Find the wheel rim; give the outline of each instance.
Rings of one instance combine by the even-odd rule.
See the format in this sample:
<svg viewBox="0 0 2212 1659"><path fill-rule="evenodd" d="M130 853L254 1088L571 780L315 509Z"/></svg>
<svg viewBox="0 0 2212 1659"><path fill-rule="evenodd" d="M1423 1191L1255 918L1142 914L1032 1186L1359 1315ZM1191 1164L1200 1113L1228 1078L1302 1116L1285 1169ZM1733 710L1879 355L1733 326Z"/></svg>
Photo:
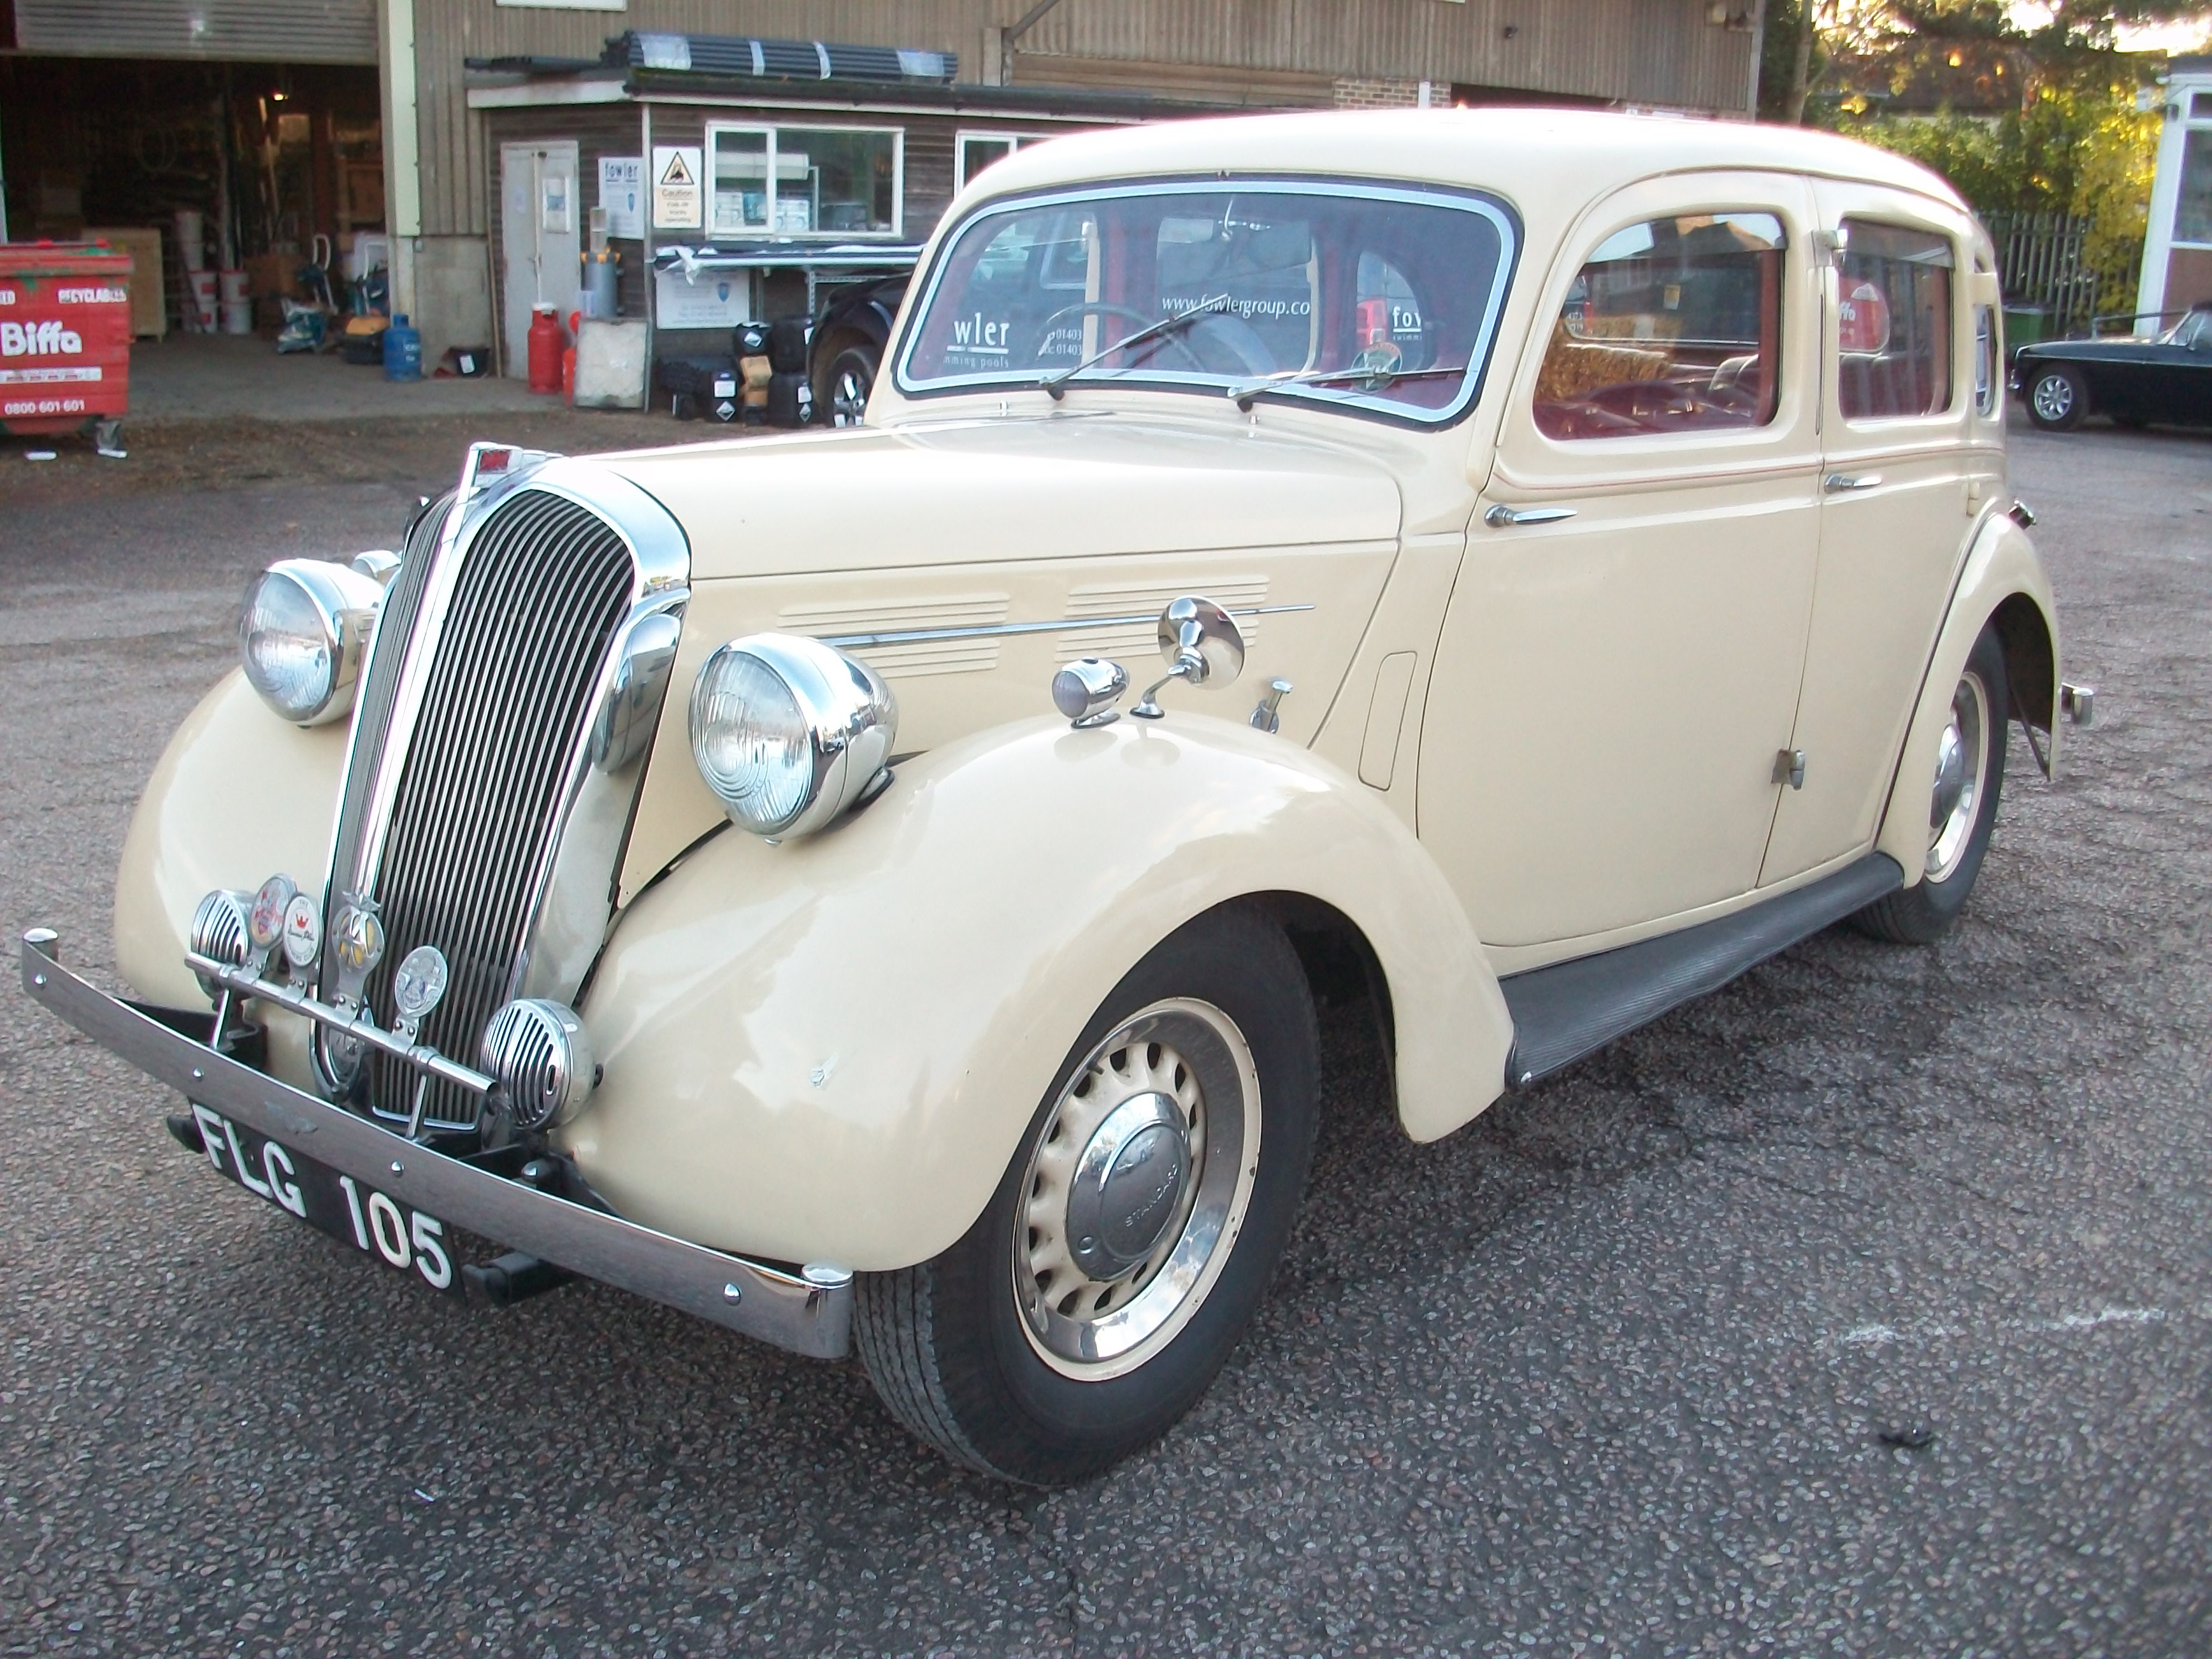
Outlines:
<svg viewBox="0 0 2212 1659"><path fill-rule="evenodd" d="M2035 411L2045 420L2063 421L2070 413L2075 401L2074 392L2070 380L2063 374L2051 374L2044 376L2037 381L2031 397Z"/></svg>
<svg viewBox="0 0 2212 1659"><path fill-rule="evenodd" d="M833 423L839 427L858 426L863 422L870 388L867 380L855 368L843 368L835 374L831 402Z"/></svg>
<svg viewBox="0 0 2212 1659"><path fill-rule="evenodd" d="M1011 1286L1025 1335L1044 1363L1069 1377L1100 1381L1135 1370L1174 1340L1206 1299L1231 1252L1250 1200L1260 1148L1261 1105L1255 1066L1243 1035L1221 1009L1194 999L1154 1002L1118 1028L1093 1050L1062 1088L1030 1151L1012 1249Z"/></svg>
<svg viewBox="0 0 2212 1659"><path fill-rule="evenodd" d="M1954 693L1949 720L1940 737L1930 811L1930 837L1924 872L1927 879L1942 881L1955 872L1969 843L1986 784L1991 726L1988 691L1979 677L1970 672L1962 678Z"/></svg>

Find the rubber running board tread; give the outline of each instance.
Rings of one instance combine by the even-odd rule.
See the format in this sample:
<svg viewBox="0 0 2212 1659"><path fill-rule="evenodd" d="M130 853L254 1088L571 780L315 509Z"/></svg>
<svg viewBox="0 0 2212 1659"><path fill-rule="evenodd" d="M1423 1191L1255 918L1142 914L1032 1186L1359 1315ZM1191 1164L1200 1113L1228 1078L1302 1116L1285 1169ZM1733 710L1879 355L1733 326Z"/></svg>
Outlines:
<svg viewBox="0 0 2212 1659"><path fill-rule="evenodd" d="M1876 853L1826 877L1725 917L1636 944L1506 977L1499 982L1516 1028L1507 1079L1515 1086L1532 1084L1689 1000L1717 989L1768 958L1903 885L1901 867L1887 855Z"/></svg>

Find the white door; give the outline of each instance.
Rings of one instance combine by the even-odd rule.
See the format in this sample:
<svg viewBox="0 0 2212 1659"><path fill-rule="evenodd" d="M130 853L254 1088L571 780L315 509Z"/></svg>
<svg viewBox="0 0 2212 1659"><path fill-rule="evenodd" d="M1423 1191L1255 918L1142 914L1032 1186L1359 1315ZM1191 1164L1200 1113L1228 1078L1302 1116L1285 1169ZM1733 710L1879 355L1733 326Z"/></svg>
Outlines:
<svg viewBox="0 0 2212 1659"><path fill-rule="evenodd" d="M567 315L580 307L580 207L577 195L578 147L574 141L536 144L503 143L501 150L502 326L506 374L512 378L527 378L527 337L534 306L551 303L565 330Z"/></svg>
<svg viewBox="0 0 2212 1659"><path fill-rule="evenodd" d="M1818 577L1802 696L1791 746L1806 757L1802 788L1784 792L1760 879L1771 884L1863 850L1872 840L1974 518L1966 439L1973 386L1972 319L1961 276L1963 218L1929 200L1826 179L1815 187L1824 222L1844 239L1827 284L1823 346L1823 459Z"/></svg>
<svg viewBox="0 0 2212 1659"><path fill-rule="evenodd" d="M1659 180L1626 191L1593 211L1547 283L1540 332L1521 368L1445 623L1421 741L1419 828L1490 945L1604 948L1605 936L1740 896L1754 888L1777 802L1776 759L1792 730L1818 535L1817 275L1808 245L1811 202L1802 180L1750 173Z"/></svg>

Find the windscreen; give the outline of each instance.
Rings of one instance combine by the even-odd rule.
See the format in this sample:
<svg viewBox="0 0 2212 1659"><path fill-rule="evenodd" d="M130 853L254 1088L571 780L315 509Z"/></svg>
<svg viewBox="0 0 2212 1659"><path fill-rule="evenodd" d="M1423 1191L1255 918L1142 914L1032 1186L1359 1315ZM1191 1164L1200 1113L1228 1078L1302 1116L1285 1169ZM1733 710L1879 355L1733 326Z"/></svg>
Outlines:
<svg viewBox="0 0 2212 1659"><path fill-rule="evenodd" d="M1155 185L1015 201L983 209L955 233L936 262L898 373L907 392L1121 381L1223 395L1312 399L1437 423L1461 414L1474 395L1512 259L1515 223L1498 204L1483 198L1336 185L1270 184L1245 187Z"/></svg>

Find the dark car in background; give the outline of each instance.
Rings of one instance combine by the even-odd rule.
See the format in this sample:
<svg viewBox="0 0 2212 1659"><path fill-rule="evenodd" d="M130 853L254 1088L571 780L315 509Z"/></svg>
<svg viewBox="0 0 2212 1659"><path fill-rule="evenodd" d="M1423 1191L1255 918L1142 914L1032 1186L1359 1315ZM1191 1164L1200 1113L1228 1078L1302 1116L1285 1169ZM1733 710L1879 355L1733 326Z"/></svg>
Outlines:
<svg viewBox="0 0 2212 1659"><path fill-rule="evenodd" d="M848 286L837 291L814 326L809 356L817 422L843 428L860 424L909 277L902 273Z"/></svg>
<svg viewBox="0 0 2212 1659"><path fill-rule="evenodd" d="M2212 305L2199 305L2160 335L2115 338L2050 341L2023 346L2014 357L2013 386L2024 399L2031 422L2045 430L2069 431L2090 414L2103 414L2122 427L2137 427L2154 422L2212 425Z"/></svg>

